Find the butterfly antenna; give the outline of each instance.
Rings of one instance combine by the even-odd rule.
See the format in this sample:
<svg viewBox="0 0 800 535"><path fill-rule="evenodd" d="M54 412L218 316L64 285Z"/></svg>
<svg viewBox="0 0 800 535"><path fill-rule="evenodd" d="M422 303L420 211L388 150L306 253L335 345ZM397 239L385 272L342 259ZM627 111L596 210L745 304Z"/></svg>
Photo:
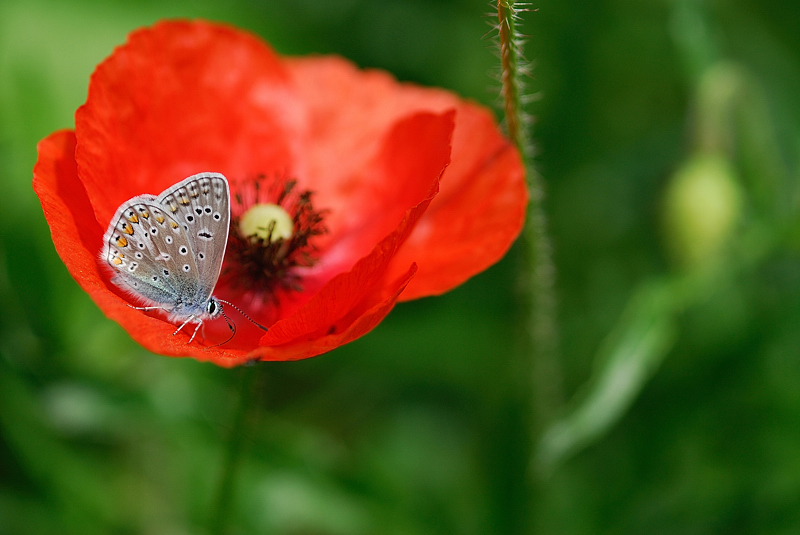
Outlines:
<svg viewBox="0 0 800 535"><path fill-rule="evenodd" d="M228 342L235 336L236 330L235 324L231 322L225 313L223 308L220 304L220 311L230 330L231 330L231 334L228 339L218 344L216 344L207 348L208 349L220 346Z"/></svg>
<svg viewBox="0 0 800 535"><path fill-rule="evenodd" d="M266 332L268 328L260 324L254 320L241 309L235 305L227 301L216 298L218 302L223 303L229 305L235 309L243 316L259 328Z"/></svg>

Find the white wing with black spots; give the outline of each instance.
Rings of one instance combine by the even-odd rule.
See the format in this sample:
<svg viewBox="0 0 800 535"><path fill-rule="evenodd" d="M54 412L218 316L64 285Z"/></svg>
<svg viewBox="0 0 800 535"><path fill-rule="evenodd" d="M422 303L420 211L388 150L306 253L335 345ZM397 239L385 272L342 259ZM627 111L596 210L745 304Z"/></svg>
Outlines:
<svg viewBox="0 0 800 535"><path fill-rule="evenodd" d="M178 222L163 211L152 196L139 196L121 206L106 234L104 242L103 258L116 273L114 283L139 295L149 306L159 305L170 311L178 303L196 297L199 287L198 267L191 252L190 242L185 231Z"/></svg>
<svg viewBox="0 0 800 535"><path fill-rule="evenodd" d="M173 217L185 232L194 258L198 267L200 290L203 295L210 296L220 274L228 237L230 216L230 194L227 180L223 175L215 173L202 173L188 178L164 191L157 199L165 213Z"/></svg>

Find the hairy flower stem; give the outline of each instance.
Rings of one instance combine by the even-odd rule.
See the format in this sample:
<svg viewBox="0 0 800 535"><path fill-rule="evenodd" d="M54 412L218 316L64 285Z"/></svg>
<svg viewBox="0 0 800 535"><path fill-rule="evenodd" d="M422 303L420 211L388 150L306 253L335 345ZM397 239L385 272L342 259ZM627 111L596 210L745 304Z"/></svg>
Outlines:
<svg viewBox="0 0 800 535"><path fill-rule="evenodd" d="M561 377L557 356L557 337L555 321L556 301L554 293L555 268L553 263L551 242L547 232L547 223L543 207L544 191L541 177L534 171L530 155L529 139L527 129L529 122L522 107L522 75L525 69L521 65L524 61L521 48L523 41L518 32L519 9L511 0L497 0L500 46L502 92L507 130L511 141L517 146L525 162L530 194L530 201L526 223L523 233L524 253L523 286L525 294L526 313L525 328L527 341L525 345L532 358L529 369L532 376L532 408L534 441L561 402Z"/></svg>
<svg viewBox="0 0 800 535"><path fill-rule="evenodd" d="M521 42L517 36L516 23L518 15L513 1L505 0L498 0L498 9L501 69L502 92L507 131L510 139L515 143L521 154L528 152L527 139L521 103L519 66L521 53L520 46Z"/></svg>
<svg viewBox="0 0 800 535"><path fill-rule="evenodd" d="M238 405L226 444L225 455L213 505L208 532L212 535L222 535L228 532L228 522L234 501L234 493L236 477L243 451L246 433L251 416L251 410L255 405L254 397L259 365L242 367L239 371L241 375L240 380Z"/></svg>

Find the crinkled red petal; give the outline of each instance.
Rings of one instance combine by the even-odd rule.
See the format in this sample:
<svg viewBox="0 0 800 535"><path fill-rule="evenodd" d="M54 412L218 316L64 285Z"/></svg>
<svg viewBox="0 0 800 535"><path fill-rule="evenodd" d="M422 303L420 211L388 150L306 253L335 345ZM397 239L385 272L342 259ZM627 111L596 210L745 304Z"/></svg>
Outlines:
<svg viewBox="0 0 800 535"><path fill-rule="evenodd" d="M292 123L303 118L298 103L288 84L288 75L279 58L261 41L247 33L226 26L200 21L168 21L131 33L129 40L98 66L91 79L87 103L76 112L77 160L80 175L101 226L108 222L119 205L134 196L145 193L157 194L181 179L199 172L212 171L239 178L265 173L290 173L298 148L287 133L297 129Z"/></svg>
<svg viewBox="0 0 800 535"><path fill-rule="evenodd" d="M410 261L420 264L418 273L400 297L401 301L444 293L494 264L504 256L522 229L527 212L528 192L524 168L518 153L497 131L493 120L485 110L461 108L457 117L453 143L452 162L443 176L440 193L394 260L391 273L399 275Z"/></svg>
<svg viewBox="0 0 800 535"><path fill-rule="evenodd" d="M451 108L457 111L450 165L442 178L441 191L400 251L392 269L394 274L402 273L410 262L417 262L419 270L399 299L404 300L443 293L496 262L504 255L522 229L528 197L523 165L516 150L500 133L490 112L481 106L461 100L449 92L399 83L384 71L361 71L346 60L336 57L314 57L286 60L287 67L307 109L307 129L301 133L308 145L318 148L306 156L304 171L308 186L335 209L327 221L335 231L352 223L347 219L363 201L360 191L370 191L379 198L385 191L370 182L370 176L357 173L374 154L382 132L400 117L417 110L440 112Z"/></svg>
<svg viewBox="0 0 800 535"><path fill-rule="evenodd" d="M304 277L304 285L315 286L318 278L325 282L334 275L351 269L357 260L369 254L380 240L395 230L409 208L415 206L428 192L434 179L438 178L448 164L454 114L452 110L438 117L427 112L400 119L396 123L387 126L387 131L379 135L381 144L373 155L351 174L345 183L356 183L361 186L350 191L347 206L342 203L329 216L340 215L337 231L331 231L329 241L323 249L318 262ZM390 278L400 277L415 260L410 260ZM299 295L295 306L304 302Z"/></svg>
<svg viewBox="0 0 800 535"><path fill-rule="evenodd" d="M357 339L375 328L391 310L416 271L416 265L412 265L403 277L396 280L390 285L384 285L380 293L373 292L348 314L334 322L326 329L321 329L314 333L302 334L283 345L275 346L263 345L255 352L260 360L296 360L316 356ZM378 300L379 296L386 296Z"/></svg>

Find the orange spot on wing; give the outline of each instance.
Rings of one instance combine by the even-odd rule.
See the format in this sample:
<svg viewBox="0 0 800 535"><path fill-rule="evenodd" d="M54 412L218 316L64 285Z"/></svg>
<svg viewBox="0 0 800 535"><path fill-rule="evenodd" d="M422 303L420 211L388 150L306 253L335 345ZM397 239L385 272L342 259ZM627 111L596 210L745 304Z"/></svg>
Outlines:
<svg viewBox="0 0 800 535"><path fill-rule="evenodd" d="M136 214L134 214L128 218L128 220L134 223L136 223L138 222L138 218Z"/></svg>
<svg viewBox="0 0 800 535"><path fill-rule="evenodd" d="M128 242L127 243L127 239L121 236L117 238L116 242L118 246L122 247L126 247Z"/></svg>

